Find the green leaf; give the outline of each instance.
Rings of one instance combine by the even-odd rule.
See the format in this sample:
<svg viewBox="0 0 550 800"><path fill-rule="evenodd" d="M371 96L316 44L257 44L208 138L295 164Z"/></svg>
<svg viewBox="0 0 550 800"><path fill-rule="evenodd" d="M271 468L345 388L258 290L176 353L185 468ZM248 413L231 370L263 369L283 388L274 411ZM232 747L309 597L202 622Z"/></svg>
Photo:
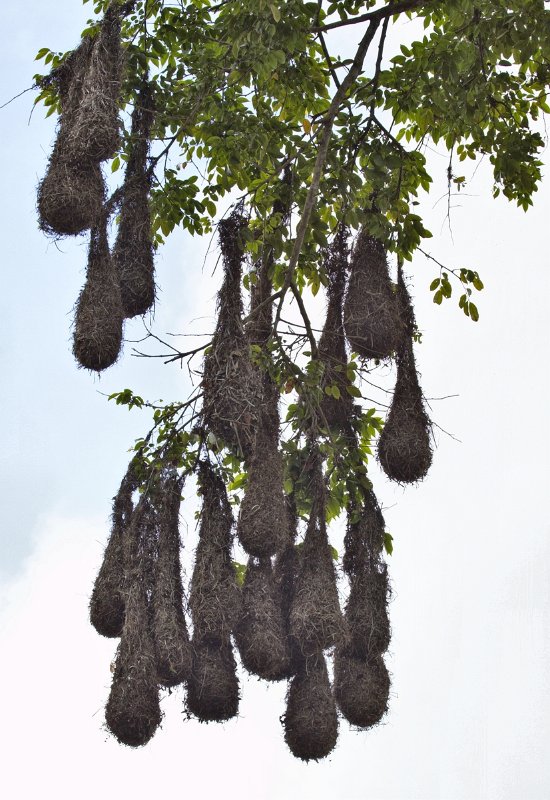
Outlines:
<svg viewBox="0 0 550 800"><path fill-rule="evenodd" d="M393 553L393 537L387 530L384 534L384 549L386 550L387 554L391 556Z"/></svg>

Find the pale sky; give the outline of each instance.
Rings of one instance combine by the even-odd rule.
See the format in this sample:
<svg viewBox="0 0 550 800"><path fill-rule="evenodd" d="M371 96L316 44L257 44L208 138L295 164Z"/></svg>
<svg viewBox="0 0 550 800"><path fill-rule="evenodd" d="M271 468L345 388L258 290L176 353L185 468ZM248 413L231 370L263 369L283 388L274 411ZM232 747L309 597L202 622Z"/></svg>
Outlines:
<svg viewBox="0 0 550 800"><path fill-rule="evenodd" d="M126 466L129 446L149 425L145 413L117 408L102 395L130 386L147 398L177 399L188 391L187 375L177 367L131 358L129 344L121 361L99 380L76 368L70 350L71 311L84 277L86 238L50 243L36 228L35 193L54 134L54 121L36 109L29 124L32 92L0 111L3 148L2 221L5 271L0 349L4 363L2 477L5 498L0 571L0 707L2 711L0 793L11 800L54 796L59 800L168 796L266 800L546 800L550 795L550 532L546 500L549 475L548 381L548 231L550 180L542 187L528 215L502 200L491 201L489 172L483 164L452 214L453 240L444 224L445 202L434 205L445 189L446 157L432 156L440 187L422 209L435 236L425 247L448 266L478 268L487 289L478 296L479 324L467 320L452 299L440 308L432 304L428 286L436 270L420 255L409 269L423 343L416 353L427 397L459 396L431 402L433 419L461 442L439 432L432 470L422 485L404 490L389 483L373 463L373 480L396 546L390 565L395 597L391 607L393 638L388 662L393 678L390 712L381 728L355 733L342 721L338 748L324 763L305 765L293 758L284 745L279 717L283 713L285 687L244 678L240 718L221 727L183 720L181 693L164 698L165 722L150 744L136 752L120 746L101 728L115 643L100 638L88 624L87 603L108 531L110 502ZM89 11L76 0L58 0L55 5L29 0L23 13L11 3L4 9L0 104L32 83L34 53L43 45L62 50L74 45ZM217 278L211 279L212 259L201 274L206 243L177 235L158 256L159 296L155 332L210 331L212 310ZM183 509L182 531L188 551L195 539L191 497ZM130 339L144 335L140 321L125 331Z"/></svg>

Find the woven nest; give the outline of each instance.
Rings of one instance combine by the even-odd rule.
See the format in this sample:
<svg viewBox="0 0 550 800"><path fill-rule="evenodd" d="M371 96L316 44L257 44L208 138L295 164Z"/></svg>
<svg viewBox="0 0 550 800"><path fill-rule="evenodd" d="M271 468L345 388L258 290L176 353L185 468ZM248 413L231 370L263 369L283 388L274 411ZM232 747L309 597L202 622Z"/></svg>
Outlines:
<svg viewBox="0 0 550 800"><path fill-rule="evenodd" d="M46 174L38 189L38 211L40 228L49 235L77 235L97 224L102 212L105 195L105 188L100 166L94 163L72 160L64 155L63 148L64 139L60 136L51 156Z"/></svg>
<svg viewBox="0 0 550 800"><path fill-rule="evenodd" d="M138 486L134 470L134 462L131 462L113 503L111 532L100 569L95 581L90 602L90 621L99 634L108 637L117 637L121 635L124 622L125 603L124 598L124 535L133 513L132 494Z"/></svg>
<svg viewBox="0 0 550 800"><path fill-rule="evenodd" d="M370 661L355 658L344 652L336 651L334 659L334 692L340 711L350 724L362 728L369 728L379 723L387 711L390 685L390 680L388 672L382 658L378 657Z"/></svg>
<svg viewBox="0 0 550 800"><path fill-rule="evenodd" d="M162 489L162 498L158 518L158 556L154 565L153 588L151 602L152 622L156 654L158 680L162 685L170 687L186 681L191 673L192 653L183 607L183 590L181 574L179 531L178 527L181 496L181 482L176 475L167 480Z"/></svg>
<svg viewBox="0 0 550 800"><path fill-rule="evenodd" d="M427 473L432 463L431 424L425 408L414 357L412 339L409 335L398 353L397 366L397 379L392 402L388 416L378 443L378 458L384 471L390 479L400 483L412 483L422 480ZM413 319L410 299L400 276L399 290L403 305L407 310L410 329Z"/></svg>
<svg viewBox="0 0 550 800"><path fill-rule="evenodd" d="M203 500L199 537L190 589L189 604L192 616L195 642L206 640L227 640L233 629L239 611L240 597L231 555L233 519L224 484L208 465L202 464L199 477Z"/></svg>
<svg viewBox="0 0 550 800"><path fill-rule="evenodd" d="M295 545L297 533L297 514L293 495L288 495L286 499L286 504L289 534L288 542L276 557L273 570L273 578L277 600L281 610L284 628L290 649L290 662L288 668L288 678L295 674L302 660L301 650L290 634L290 619L292 604L294 599L296 582L300 568L300 550Z"/></svg>
<svg viewBox="0 0 550 800"><path fill-rule="evenodd" d="M299 671L291 681L287 697L287 706L283 721L286 742L293 755L305 761L322 759L330 753L336 745L338 732L338 719L335 701L332 693L325 660L323 654L316 654L304 661Z"/></svg>
<svg viewBox="0 0 550 800"><path fill-rule="evenodd" d="M72 158L93 161L98 163L113 156L117 149L120 139L119 107L121 92L124 62L123 51L121 45L121 25L119 16L112 11L106 13L99 32L94 40L89 61L80 90L80 101L67 133L66 146Z"/></svg>
<svg viewBox="0 0 550 800"><path fill-rule="evenodd" d="M246 456L251 454L258 420L258 408L262 397L260 373L250 359L250 346L243 330L243 310L241 292L241 277L243 253L239 232L245 223L240 215L234 214L219 224L219 234L224 266L224 281L218 296L218 319L210 350L205 357L203 373L203 415L206 426L227 445L233 447Z"/></svg>
<svg viewBox="0 0 550 800"><path fill-rule="evenodd" d="M281 606L280 599L274 579L270 561L266 560L257 564L251 559L248 563L245 580L242 590L242 604L240 616L234 631L235 639L243 665L247 671L269 681L277 681L288 677L291 657L289 639Z"/></svg>
<svg viewBox="0 0 550 800"><path fill-rule="evenodd" d="M49 75L59 94L61 115L60 128L68 128L74 121L82 100L83 83L89 67L94 44L92 38L87 36L82 39L79 46L69 53L61 65Z"/></svg>
<svg viewBox="0 0 550 800"><path fill-rule="evenodd" d="M151 212L149 202L150 181L147 166L151 128L153 120L153 106L150 85L145 83L138 95L132 116L131 133L132 147L125 174L118 232L113 251L113 258L120 282L122 303L125 317L130 318L144 314L153 307L155 298L154 260L151 225Z"/></svg>
<svg viewBox="0 0 550 800"><path fill-rule="evenodd" d="M193 669L188 683L187 708L189 712L203 722L222 722L237 716L240 696L235 660L229 639L217 642L210 642L194 643Z"/></svg>
<svg viewBox="0 0 550 800"><path fill-rule="evenodd" d="M259 558L270 557L283 548L289 537L288 524L283 485L284 480L282 455L277 446L277 441L263 428L258 431L253 454L248 467L248 482L240 509L237 531L238 538L243 548L249 555Z"/></svg>
<svg viewBox="0 0 550 800"><path fill-rule="evenodd" d="M100 372L116 362L121 351L123 328L123 318L119 287L108 246L106 229L102 226L92 231L90 245L86 282L76 305L73 352L81 367Z"/></svg>
<svg viewBox="0 0 550 800"><path fill-rule="evenodd" d="M310 655L335 645L341 641L344 633L344 623L339 603L335 569L331 551L328 541L325 521L324 490L321 473L315 480L313 505L300 557L300 568L296 579L294 595L290 615L290 628L292 636L297 646L304 655Z"/></svg>
<svg viewBox="0 0 550 800"><path fill-rule="evenodd" d="M359 235L352 254L350 274L344 305L344 324L346 335L352 349L364 358L385 358L391 356L401 344L404 334L404 326L399 314L399 308L390 280L384 245L363 229Z"/></svg>

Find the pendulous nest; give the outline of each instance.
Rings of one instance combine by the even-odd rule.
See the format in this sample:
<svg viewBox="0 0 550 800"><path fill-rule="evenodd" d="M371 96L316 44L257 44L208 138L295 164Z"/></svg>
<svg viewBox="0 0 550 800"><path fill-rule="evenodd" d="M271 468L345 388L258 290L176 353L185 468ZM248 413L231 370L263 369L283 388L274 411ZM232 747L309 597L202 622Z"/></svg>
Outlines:
<svg viewBox="0 0 550 800"><path fill-rule="evenodd" d="M193 640L198 643L204 640L227 640L232 632L239 611L240 597L231 555L233 519L224 483L213 471L209 464L202 464L199 473L199 482L203 497L203 502L199 534L199 543L196 551L195 562L191 583L189 602L193 623Z"/></svg>
<svg viewBox="0 0 550 800"><path fill-rule="evenodd" d="M390 479L400 483L412 483L422 480L426 475L432 463L431 424L425 408L414 357L411 328L414 320L411 303L400 271L400 276L398 288L402 305L406 310L409 332L398 353L397 362L397 378L392 402L389 413L378 443L378 457L383 470Z"/></svg>
<svg viewBox="0 0 550 800"><path fill-rule="evenodd" d="M291 654L289 639L279 595L274 579L271 563L269 559L256 563L251 558L247 566L246 575L242 591L242 603L240 616L234 631L235 639L242 663L247 671L269 681L277 681L288 677L290 668Z"/></svg>
<svg viewBox="0 0 550 800"><path fill-rule="evenodd" d="M188 682L187 706L188 712L203 722L222 722L237 716L240 696L235 660L230 641L230 639L217 642L193 642L193 649L194 653L192 673Z"/></svg>
<svg viewBox="0 0 550 800"><path fill-rule="evenodd" d="M155 297L154 260L151 224L151 212L149 203L150 177L147 166L151 128L154 116L151 89L149 84L145 83L138 94L132 118L131 131L131 152L126 169L123 187L118 231L113 251L113 259L120 283L122 303L125 317L130 318L145 314L154 305Z"/></svg>
<svg viewBox="0 0 550 800"><path fill-rule="evenodd" d="M287 706L283 721L286 742L293 755L305 761L322 759L330 753L336 745L338 732L338 719L335 701L332 693L325 658L321 652L304 660L298 672L291 681L287 697Z"/></svg>
<svg viewBox="0 0 550 800"><path fill-rule="evenodd" d="M119 285L109 250L105 222L98 227L92 230L90 244L86 282L76 305L73 351L75 357L81 367L100 372L115 363L121 351L123 327L123 317Z"/></svg>
<svg viewBox="0 0 550 800"><path fill-rule="evenodd" d="M176 474L166 480L162 487L162 496L158 513L158 554L153 569L153 587L151 601L152 625L156 654L158 680L163 686L171 687L186 681L191 673L192 653L183 607L183 590L181 574L179 524L179 511L181 499L181 481Z"/></svg>
<svg viewBox="0 0 550 800"><path fill-rule="evenodd" d="M342 639L344 628L344 623L339 603L335 569L326 529L323 479L320 464L314 480L314 493L312 509L300 555L300 565L295 584L294 595L290 612L290 631L296 645L304 655L311 655L338 644Z"/></svg>
<svg viewBox="0 0 550 800"><path fill-rule="evenodd" d="M337 650L334 657L334 692L340 711L350 724L362 728L369 728L379 723L387 711L390 685L390 677L381 655L369 661L362 659L355 658L345 651Z"/></svg>
<svg viewBox="0 0 550 800"><path fill-rule="evenodd" d="M288 520L283 486L284 482L283 459L275 437L270 435L266 427L262 426L257 433L253 452L248 465L248 482L240 508L237 531L239 542L249 555L259 558L270 557L283 548L288 539Z"/></svg>
<svg viewBox="0 0 550 800"><path fill-rule="evenodd" d="M99 634L108 637L119 637L123 630L125 608L124 593L124 538L133 513L132 494L138 486L134 468L134 461L132 461L122 481L118 492L113 502L111 533L99 572L95 581L90 602L90 621Z"/></svg>
<svg viewBox="0 0 550 800"><path fill-rule="evenodd" d="M224 280L218 296L218 319L210 350L205 355L203 373L203 414L205 425L226 444L247 456L251 453L258 421L258 408L262 397L260 372L250 359L250 346L243 329L243 309L241 291L242 262L244 257L240 234L241 230L246 223L241 215L236 212L219 223L219 235L224 267Z"/></svg>
<svg viewBox="0 0 550 800"><path fill-rule="evenodd" d="M346 335L352 349L362 357L378 359L391 356L400 346L404 335L404 325L399 313L399 306L390 281L384 244L362 229L356 241L352 254L349 280L344 305L344 325Z"/></svg>

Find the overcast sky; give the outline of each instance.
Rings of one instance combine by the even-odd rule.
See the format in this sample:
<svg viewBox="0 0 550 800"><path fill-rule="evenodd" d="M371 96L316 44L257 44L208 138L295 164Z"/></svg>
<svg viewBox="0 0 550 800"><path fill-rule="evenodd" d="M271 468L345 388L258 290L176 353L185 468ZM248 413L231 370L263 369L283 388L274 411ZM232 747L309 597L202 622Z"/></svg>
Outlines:
<svg viewBox="0 0 550 800"><path fill-rule="evenodd" d="M129 446L149 425L145 413L116 408L103 395L130 386L147 398L177 399L188 391L187 377L177 367L131 357L129 344L121 361L99 380L76 368L70 349L71 311L84 278L86 238L54 244L37 231L34 194L54 135L54 121L35 110L29 124L32 92L0 111L3 187L2 212L4 276L0 320L4 384L2 458L3 506L0 623L0 706L2 713L0 790L5 798L32 798L41 794L67 800L127 795L139 800L163 794L201 797L402 800L546 800L550 795L550 529L547 510L549 469L548 382L548 232L550 181L541 189L528 215L501 200L491 201L489 172L483 164L452 211L453 239L445 223L445 202L435 203L444 192L447 161L443 154L430 156L440 185L424 209L434 236L426 249L449 266L478 268L487 288L478 297L481 320L475 325L458 310L454 299L438 309L427 292L435 268L419 255L409 272L423 341L417 355L426 396L453 398L431 402L433 420L460 442L438 431L434 466L424 484L404 490L391 485L373 464L373 481L396 545L390 564L394 593L391 614L394 633L388 662L393 678L390 712L383 726L366 733L353 732L342 722L339 745L330 759L307 766L293 759L284 745L279 717L283 711L285 687L245 680L240 719L217 728L183 720L180 692L164 699L165 724L147 747L136 752L119 746L101 727L115 643L100 638L88 624L87 603L107 535L110 503L127 463ZM89 11L76 0L59 0L54 4L28 0L23 11L10 2L4 9L0 104L32 83L34 53L43 45L62 50L73 47ZM176 235L158 257L159 299L154 326L157 333L210 329L216 280L211 278L212 258L201 274L206 243ZM182 533L189 526L188 548L194 529L191 497L183 509ZM140 321L126 328L129 339L144 335Z"/></svg>

